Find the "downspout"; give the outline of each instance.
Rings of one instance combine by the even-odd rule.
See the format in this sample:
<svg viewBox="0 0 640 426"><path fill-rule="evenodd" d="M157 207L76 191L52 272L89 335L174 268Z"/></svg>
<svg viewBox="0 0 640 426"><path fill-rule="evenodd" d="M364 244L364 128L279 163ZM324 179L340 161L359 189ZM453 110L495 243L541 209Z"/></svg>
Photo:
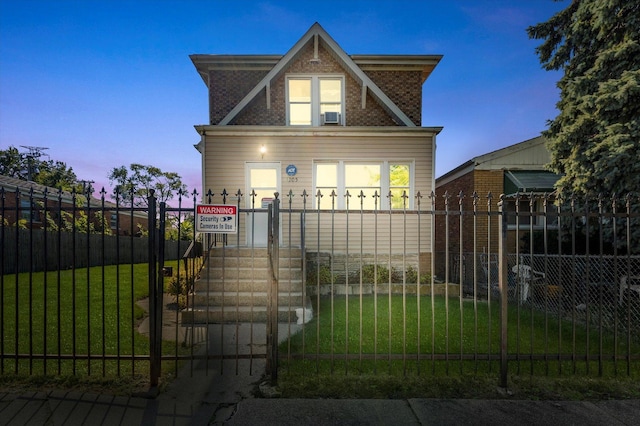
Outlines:
<svg viewBox="0 0 640 426"><path fill-rule="evenodd" d="M436 162L436 156L437 142L436 144L437 133L434 133L432 137L432 171L431 188L431 192L435 193L436 187L435 188Z"/></svg>
<svg viewBox="0 0 640 426"><path fill-rule="evenodd" d="M206 132L204 128L198 129L198 131L201 137L200 142L193 146L198 150L201 155L201 190L200 192L201 196L201 200L204 200L204 193L206 192L205 187L205 179L206 173L205 169L206 145L205 140L206 136Z"/></svg>

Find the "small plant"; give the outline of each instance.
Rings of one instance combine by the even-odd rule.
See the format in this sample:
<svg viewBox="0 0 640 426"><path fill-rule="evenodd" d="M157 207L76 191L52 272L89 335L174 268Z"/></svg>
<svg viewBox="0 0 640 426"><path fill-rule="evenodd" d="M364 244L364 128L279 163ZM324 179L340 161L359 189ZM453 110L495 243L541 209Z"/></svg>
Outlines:
<svg viewBox="0 0 640 426"><path fill-rule="evenodd" d="M389 270L386 266L382 265L376 265L368 264L363 266L362 271L362 279L363 283L388 283L389 279Z"/></svg>
<svg viewBox="0 0 640 426"><path fill-rule="evenodd" d="M193 287L195 280L193 276L187 276L187 274L181 272L177 277L175 276L171 278L166 287L167 294L168 293L176 296L176 302L179 309L184 309L187 305L187 297L189 290Z"/></svg>
<svg viewBox="0 0 640 426"><path fill-rule="evenodd" d="M409 283L416 283L417 281L418 275L418 271L413 266L409 266L406 271L406 282ZM426 273L422 273L420 276L420 284L426 284L431 282L431 278L430 274Z"/></svg>

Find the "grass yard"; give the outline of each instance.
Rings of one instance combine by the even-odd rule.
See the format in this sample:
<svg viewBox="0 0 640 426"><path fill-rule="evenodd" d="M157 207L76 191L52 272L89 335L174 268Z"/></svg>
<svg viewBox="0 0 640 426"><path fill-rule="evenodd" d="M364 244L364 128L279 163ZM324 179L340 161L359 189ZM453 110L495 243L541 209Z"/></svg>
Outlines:
<svg viewBox="0 0 640 426"><path fill-rule="evenodd" d="M149 355L149 339L137 332L137 327L145 312L134 302L148 296L148 264L129 264L42 273L3 275L0 288L1 350L4 359L0 367L3 380L13 380L9 376L92 376L116 378L126 376L148 376L149 369L148 360L132 361L134 357ZM163 352L175 353L176 345L172 342L163 342ZM62 356L63 359L44 359L43 355ZM5 355L16 353L30 356L25 358ZM167 266L177 267L177 262L167 262ZM32 354L40 355L33 359ZM100 359L105 356L113 359Z"/></svg>
<svg viewBox="0 0 640 426"><path fill-rule="evenodd" d="M461 304L458 298L402 296L389 296L365 297L349 296L348 303L344 296L320 299L320 308L314 307L315 317L300 333L294 335L280 346L280 367L279 384L284 394L333 397L387 397L392 394L452 397L450 393L464 395L495 393L499 373L500 327L499 305L496 300L490 305L485 301L465 301ZM632 339L630 347L625 335L592 328L588 331L582 323L562 320L524 306L519 307L511 305L509 309L508 337L509 371L512 382L534 384L537 389L546 389L545 380L551 379L555 387L567 380L573 384L568 389L592 387L594 378L600 383L609 379L615 386L633 378L632 386L624 386L625 391L640 396L637 380L640 375L640 361L625 359L628 354L638 357L640 353L640 342ZM602 362L598 362L599 353L603 355ZM619 358L613 361L614 354Z"/></svg>

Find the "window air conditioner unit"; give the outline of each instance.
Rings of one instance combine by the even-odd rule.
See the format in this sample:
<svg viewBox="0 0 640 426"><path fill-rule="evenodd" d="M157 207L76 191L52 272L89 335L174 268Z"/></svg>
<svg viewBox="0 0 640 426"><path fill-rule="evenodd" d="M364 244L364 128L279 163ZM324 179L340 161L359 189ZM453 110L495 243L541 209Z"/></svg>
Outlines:
<svg viewBox="0 0 640 426"><path fill-rule="evenodd" d="M323 124L339 124L340 122L340 114L337 112L325 112L323 116Z"/></svg>

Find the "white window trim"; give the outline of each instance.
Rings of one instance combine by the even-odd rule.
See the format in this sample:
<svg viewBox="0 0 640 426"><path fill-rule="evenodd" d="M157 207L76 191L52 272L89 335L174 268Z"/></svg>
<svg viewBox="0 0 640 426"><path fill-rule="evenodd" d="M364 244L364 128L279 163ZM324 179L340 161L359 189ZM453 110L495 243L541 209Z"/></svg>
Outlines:
<svg viewBox="0 0 640 426"><path fill-rule="evenodd" d="M302 73L300 74L286 74L285 79L286 125L291 127L290 120L289 95L289 86L288 81L291 79L311 79L311 127L316 127L322 125L320 113L320 105L319 82L320 79L341 79L341 102L340 121L339 125L344 126L345 120L345 102L346 96L345 77L341 74L314 74ZM295 127L308 127L301 125L295 125Z"/></svg>
<svg viewBox="0 0 640 426"><path fill-rule="evenodd" d="M345 194L346 194L345 167L346 164L379 164L381 167L381 192L378 206L378 210L388 210L390 205L388 196L390 189L389 165L394 164L405 164L409 166L409 188L407 210L413 210L415 205L415 160L409 160L336 160L320 159L318 160L313 160L312 166L313 174L313 208L317 209L317 170L315 166L322 163L327 164L337 164L337 186L336 209L345 209L346 205ZM322 192L323 197L321 202L323 207L331 205L330 194ZM353 197L359 194L349 194Z"/></svg>

